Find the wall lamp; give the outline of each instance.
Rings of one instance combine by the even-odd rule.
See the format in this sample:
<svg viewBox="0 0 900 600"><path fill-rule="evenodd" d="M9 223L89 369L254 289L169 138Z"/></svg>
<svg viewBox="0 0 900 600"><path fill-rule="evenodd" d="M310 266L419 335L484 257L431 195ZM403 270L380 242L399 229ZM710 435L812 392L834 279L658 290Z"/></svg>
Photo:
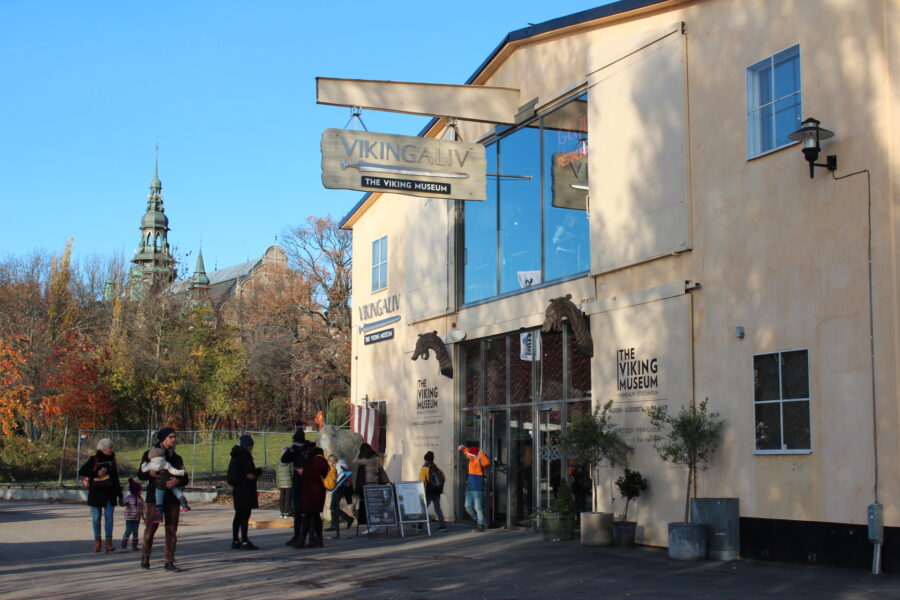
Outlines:
<svg viewBox="0 0 900 600"><path fill-rule="evenodd" d="M837 159L836 155L830 155L826 157L826 163L823 164L814 162L818 159L821 148L819 141L832 138L835 134L831 131L820 127L820 121L814 118L808 118L801 123L801 128L788 135L787 138L793 141L802 142L802 151L809 164L810 174L810 178L814 178L814 169L816 166L823 167L833 172L837 169Z"/></svg>

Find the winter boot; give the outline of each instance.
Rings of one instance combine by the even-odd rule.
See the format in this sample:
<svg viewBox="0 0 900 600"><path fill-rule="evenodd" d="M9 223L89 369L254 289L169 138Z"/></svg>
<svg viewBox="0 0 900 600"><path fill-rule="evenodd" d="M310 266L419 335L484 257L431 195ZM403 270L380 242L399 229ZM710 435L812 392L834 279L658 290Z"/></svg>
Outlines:
<svg viewBox="0 0 900 600"><path fill-rule="evenodd" d="M123 537L122 543L121 545L122 549L126 549L128 544L128 537L126 536L127 537Z"/></svg>
<svg viewBox="0 0 900 600"><path fill-rule="evenodd" d="M107 553L114 551L116 549L111 537L107 537L106 540L106 544L105 549Z"/></svg>
<svg viewBox="0 0 900 600"><path fill-rule="evenodd" d="M93 552L100 552L102 546L101 539L102 538L98 537L94 540Z"/></svg>
<svg viewBox="0 0 900 600"><path fill-rule="evenodd" d="M132 541L132 550L134 551L138 551L139 549L138 540L134 539Z"/></svg>
<svg viewBox="0 0 900 600"><path fill-rule="evenodd" d="M182 511L186 512L191 510L191 508L188 503L186 497L182 496L179 500L180 503L182 508Z"/></svg>

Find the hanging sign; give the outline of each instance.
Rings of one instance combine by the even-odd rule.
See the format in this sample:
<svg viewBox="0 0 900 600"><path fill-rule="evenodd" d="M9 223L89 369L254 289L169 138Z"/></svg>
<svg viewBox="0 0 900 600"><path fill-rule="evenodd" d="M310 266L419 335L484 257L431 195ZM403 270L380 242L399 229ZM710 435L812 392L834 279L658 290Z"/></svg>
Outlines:
<svg viewBox="0 0 900 600"><path fill-rule="evenodd" d="M323 132L321 143L322 157L322 180L324 187L331 189L347 189L368 192L384 191L420 197L442 197L466 200L486 200L486 161L485 148L480 144L351 130L328 129Z"/></svg>

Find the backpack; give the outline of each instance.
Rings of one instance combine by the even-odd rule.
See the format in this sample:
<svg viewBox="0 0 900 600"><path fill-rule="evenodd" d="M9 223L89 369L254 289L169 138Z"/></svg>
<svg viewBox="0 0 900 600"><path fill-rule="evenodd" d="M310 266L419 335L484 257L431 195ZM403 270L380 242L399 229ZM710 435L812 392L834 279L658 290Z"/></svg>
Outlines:
<svg viewBox="0 0 900 600"><path fill-rule="evenodd" d="M434 464L429 469L428 479L426 483L426 491L432 494L441 494L443 491L445 480L444 474Z"/></svg>
<svg viewBox="0 0 900 600"><path fill-rule="evenodd" d="M238 465L233 461L229 466L228 471L226 477L226 481L229 485L233 487L237 485L241 481L236 471L235 467Z"/></svg>
<svg viewBox="0 0 900 600"><path fill-rule="evenodd" d="M337 482L337 470L334 465L329 465L329 471L322 479L324 486L327 491L332 491L335 489Z"/></svg>

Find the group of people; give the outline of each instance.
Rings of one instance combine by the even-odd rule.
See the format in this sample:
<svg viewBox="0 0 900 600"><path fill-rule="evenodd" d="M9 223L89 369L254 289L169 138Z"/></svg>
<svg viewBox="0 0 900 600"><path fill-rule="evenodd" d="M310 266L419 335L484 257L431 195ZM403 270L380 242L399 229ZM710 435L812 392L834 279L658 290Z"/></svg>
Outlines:
<svg viewBox="0 0 900 600"><path fill-rule="evenodd" d="M123 506L126 525L121 547L126 549L130 538L133 550L141 552L141 567L149 570L152 545L159 526L163 523L165 535L164 570L176 572L181 570L174 563L180 512L191 510L182 489L190 482L182 458L175 451L177 432L169 426L157 431L155 445L143 453L137 479L146 483L146 494L141 497L144 486L132 478L128 478L128 494L124 495L119 476L112 439L99 440L96 453L78 471L88 492L94 537L93 552L99 552L104 548L101 533L102 520L106 539L105 552L113 552L113 513L116 505ZM285 544L294 548L320 548L324 546L322 517L327 491L331 492L331 530L338 530L344 521L349 529L355 518L342 509L341 502L351 507L356 495L358 524L367 526L363 534L371 532L366 520L364 487L389 483L379 456L369 444L363 442L355 459L356 471L355 476L344 460L334 455L325 458L324 451L306 438L303 429L298 429L293 436L291 446L283 449L279 465L289 468L294 522L293 537ZM247 535L251 511L259 507L257 482L266 467L256 467L253 457L254 441L250 435L242 435L232 450L227 479L233 490L234 513L231 549L257 550ZM475 531L485 531L484 493L485 470L490 464L490 459L475 446L459 446L468 462L465 509L475 522ZM418 477L425 485L426 507L433 506L439 523L438 531L447 531L440 500L446 476L434 462L434 452L428 451ZM145 522L143 544L138 546L140 520ZM281 513L286 517L285 494L282 494ZM284 486L286 472L281 471L279 487Z"/></svg>

